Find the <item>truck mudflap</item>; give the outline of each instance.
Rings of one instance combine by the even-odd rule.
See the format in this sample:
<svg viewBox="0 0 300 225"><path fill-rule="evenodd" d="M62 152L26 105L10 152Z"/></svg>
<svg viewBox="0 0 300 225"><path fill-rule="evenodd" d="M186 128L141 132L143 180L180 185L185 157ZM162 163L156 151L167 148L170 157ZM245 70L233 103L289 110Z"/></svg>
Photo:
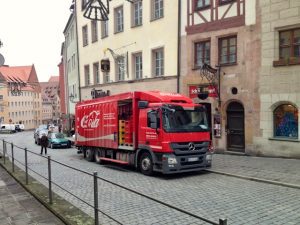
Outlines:
<svg viewBox="0 0 300 225"><path fill-rule="evenodd" d="M164 174L168 174L186 172L198 171L206 169L211 168L212 158L212 153L207 152L209 153L204 154L177 156L173 154L164 154L161 159L163 160L161 162L153 163L156 165L153 170L161 172Z"/></svg>

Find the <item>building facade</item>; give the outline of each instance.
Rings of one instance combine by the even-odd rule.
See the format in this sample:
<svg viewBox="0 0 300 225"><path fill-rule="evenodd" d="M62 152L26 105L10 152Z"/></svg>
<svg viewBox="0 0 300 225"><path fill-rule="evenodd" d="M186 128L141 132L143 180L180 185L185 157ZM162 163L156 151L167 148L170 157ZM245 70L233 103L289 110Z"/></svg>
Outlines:
<svg viewBox="0 0 300 225"><path fill-rule="evenodd" d="M1 87L2 99L3 107L1 107L2 118L1 119L2 123L11 124L24 124L25 129L33 129L37 127L41 122L42 115L41 113L42 109L41 102L41 91L38 80L34 65L29 66L4 66L0 67Z"/></svg>
<svg viewBox="0 0 300 225"><path fill-rule="evenodd" d="M262 29L261 34L262 46L260 50L262 58L260 62L259 81L259 86L260 108L261 108L259 126L260 132L254 134L255 138L255 155L262 155L300 158L299 120L300 94L300 5L300 1L288 0L269 1L265 0L260 0L259 4L261 11L261 25Z"/></svg>
<svg viewBox="0 0 300 225"><path fill-rule="evenodd" d="M61 123L61 113L59 92L59 76L51 76L48 81L49 82L40 82L42 98L42 103L43 113L42 117L44 118L43 123L46 124L51 124L60 125Z"/></svg>
<svg viewBox="0 0 300 225"><path fill-rule="evenodd" d="M76 0L76 12L78 33L79 59L80 87L82 100L90 99L98 95L105 95L137 90L159 90L169 92L177 92L178 82L178 22L178 18L179 10L177 2L161 0L137 1L133 3L123 0L119 0L109 1L110 12L108 16L109 20L101 22L93 21L88 19L83 16L86 4L86 1Z"/></svg>
<svg viewBox="0 0 300 225"><path fill-rule="evenodd" d="M260 107L258 91L258 75L260 59L260 27L258 13L258 6L254 0L213 0L209 1L203 0L189 0L182 2L182 19L181 46L182 92L194 99L194 102L206 105L209 112L211 112L210 117L214 147L219 151L231 151L252 154L254 147L253 137L259 130L259 113ZM203 67L204 63L209 66Z"/></svg>

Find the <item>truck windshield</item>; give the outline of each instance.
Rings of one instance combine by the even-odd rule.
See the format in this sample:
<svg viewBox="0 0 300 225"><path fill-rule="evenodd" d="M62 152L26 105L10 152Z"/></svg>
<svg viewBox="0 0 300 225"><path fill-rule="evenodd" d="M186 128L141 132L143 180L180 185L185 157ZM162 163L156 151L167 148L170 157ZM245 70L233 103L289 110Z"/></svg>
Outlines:
<svg viewBox="0 0 300 225"><path fill-rule="evenodd" d="M172 105L166 105L162 107L163 127L167 132L192 132L207 131L209 130L208 125L207 119L206 112L205 108L202 106L198 106L193 108L187 109L180 106Z"/></svg>

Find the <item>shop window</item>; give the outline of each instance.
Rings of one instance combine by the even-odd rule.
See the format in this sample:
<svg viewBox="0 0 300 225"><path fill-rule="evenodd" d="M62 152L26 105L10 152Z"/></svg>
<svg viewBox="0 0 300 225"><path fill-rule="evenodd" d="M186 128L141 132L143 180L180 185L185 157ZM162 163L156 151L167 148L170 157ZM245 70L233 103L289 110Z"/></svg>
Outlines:
<svg viewBox="0 0 300 225"><path fill-rule="evenodd" d="M273 113L274 119L274 135L275 137L284 138L298 138L298 109L292 105L290 104L282 104L275 109Z"/></svg>

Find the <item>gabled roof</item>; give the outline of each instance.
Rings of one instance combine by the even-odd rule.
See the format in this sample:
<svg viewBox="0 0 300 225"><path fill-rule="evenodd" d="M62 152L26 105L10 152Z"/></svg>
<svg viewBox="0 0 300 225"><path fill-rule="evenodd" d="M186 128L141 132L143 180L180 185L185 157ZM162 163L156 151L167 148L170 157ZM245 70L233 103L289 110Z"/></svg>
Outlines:
<svg viewBox="0 0 300 225"><path fill-rule="evenodd" d="M33 68L33 65L29 66L1 66L0 68L0 72L6 80L7 81L26 82L27 82L30 76L31 72Z"/></svg>
<svg viewBox="0 0 300 225"><path fill-rule="evenodd" d="M49 83L53 82L57 82L58 84L59 80L59 76L51 76L48 81Z"/></svg>

